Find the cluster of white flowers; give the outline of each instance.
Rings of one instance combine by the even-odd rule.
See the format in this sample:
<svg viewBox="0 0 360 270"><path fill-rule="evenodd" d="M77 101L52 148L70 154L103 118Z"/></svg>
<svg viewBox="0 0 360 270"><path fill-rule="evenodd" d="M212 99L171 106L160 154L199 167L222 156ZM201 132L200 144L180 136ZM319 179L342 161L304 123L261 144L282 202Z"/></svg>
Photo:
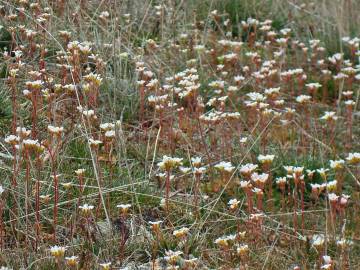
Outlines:
<svg viewBox="0 0 360 270"><path fill-rule="evenodd" d="M220 246L221 247L227 247L236 239L236 235L235 234L233 235L229 235L217 238L214 243Z"/></svg>
<svg viewBox="0 0 360 270"><path fill-rule="evenodd" d="M230 173L234 171L235 167L230 163L232 162L228 162L222 161L220 162L214 166L217 169L222 172L226 172Z"/></svg>
<svg viewBox="0 0 360 270"><path fill-rule="evenodd" d="M182 160L184 159L180 158L172 157L164 155L162 161L157 164L159 168L166 171L176 167L178 167L182 164Z"/></svg>

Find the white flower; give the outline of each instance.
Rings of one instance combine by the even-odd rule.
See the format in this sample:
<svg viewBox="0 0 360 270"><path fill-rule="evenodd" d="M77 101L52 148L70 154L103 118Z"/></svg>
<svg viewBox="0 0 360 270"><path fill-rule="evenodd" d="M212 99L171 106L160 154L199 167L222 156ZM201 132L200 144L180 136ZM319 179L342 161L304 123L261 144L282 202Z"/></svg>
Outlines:
<svg viewBox="0 0 360 270"><path fill-rule="evenodd" d="M257 221L261 220L266 216L262 213L258 213L254 214L251 214L249 217L250 220Z"/></svg>
<svg viewBox="0 0 360 270"><path fill-rule="evenodd" d="M251 164L253 163L249 163L244 165L240 168L240 173L245 174L250 174L256 170L258 166L259 165Z"/></svg>
<svg viewBox="0 0 360 270"><path fill-rule="evenodd" d="M75 170L75 173L78 175L83 175L85 173L86 169L80 169L82 168Z"/></svg>
<svg viewBox="0 0 360 270"><path fill-rule="evenodd" d="M151 224L152 229L156 231L157 230L160 228L161 223L162 223L164 222L160 220L158 221L149 221L150 226Z"/></svg>
<svg viewBox="0 0 360 270"><path fill-rule="evenodd" d="M165 198L162 198L160 201L159 205L161 206L159 207L163 207L161 208L165 207Z"/></svg>
<svg viewBox="0 0 360 270"><path fill-rule="evenodd" d="M339 160L330 160L330 166L331 168L336 170L338 169L342 169L345 163L345 161L341 159Z"/></svg>
<svg viewBox="0 0 360 270"><path fill-rule="evenodd" d="M256 187L252 189L252 192L259 195L262 195L263 193L262 189L256 188Z"/></svg>
<svg viewBox="0 0 360 270"><path fill-rule="evenodd" d="M56 245L52 247L51 246L50 251L51 255L57 258L64 256L66 249L65 247L61 247Z"/></svg>
<svg viewBox="0 0 360 270"><path fill-rule="evenodd" d="M220 162L214 166L214 167L220 171L232 172L235 168L236 167L232 166L231 162L228 162L222 161Z"/></svg>
<svg viewBox="0 0 360 270"><path fill-rule="evenodd" d="M190 267L196 267L199 259L197 258L193 258L189 259L184 259L185 266L186 264L188 267L192 266ZM195 268L191 268L193 269Z"/></svg>
<svg viewBox="0 0 360 270"><path fill-rule="evenodd" d="M180 165L179 170L184 174L188 173L191 169L190 167L185 167L181 166Z"/></svg>
<svg viewBox="0 0 360 270"><path fill-rule="evenodd" d="M94 207L93 205L85 204L81 206L78 207L82 210L82 212L85 214L89 214L91 211L92 209L93 211Z"/></svg>
<svg viewBox="0 0 360 270"><path fill-rule="evenodd" d="M185 227L181 228L177 230L174 230L173 233L174 236L180 238L181 238L187 235L189 231L189 228Z"/></svg>
<svg viewBox="0 0 360 270"><path fill-rule="evenodd" d="M41 145L38 141L39 140L28 139L24 139L26 140L23 140L24 147L27 149L31 149L36 151L40 151L40 152L44 150L44 146Z"/></svg>
<svg viewBox="0 0 360 270"><path fill-rule="evenodd" d="M325 240L324 235L320 234L315 234L314 236L313 234L312 241L313 246L318 247L322 246L324 244Z"/></svg>
<svg viewBox="0 0 360 270"><path fill-rule="evenodd" d="M228 89L229 92L235 92L239 90L238 87L234 86L229 86Z"/></svg>
<svg viewBox="0 0 360 270"><path fill-rule="evenodd" d="M330 111L326 111L322 117L320 119L322 120L331 121L335 121L339 118L336 116L336 112Z"/></svg>
<svg viewBox="0 0 360 270"><path fill-rule="evenodd" d="M192 159L191 157L191 162L194 167L200 167L202 162L202 161L201 157L193 157Z"/></svg>
<svg viewBox="0 0 360 270"><path fill-rule="evenodd" d="M241 202L239 201L235 198L236 199L233 199L229 200L228 204L230 208L230 209L234 209L238 207L238 204Z"/></svg>
<svg viewBox="0 0 360 270"><path fill-rule="evenodd" d="M48 127L47 127L49 132L53 134L59 135L60 134L64 131L64 128L63 127L59 127L50 125L48 125Z"/></svg>
<svg viewBox="0 0 360 270"><path fill-rule="evenodd" d="M311 96L305 95L301 95L296 97L296 102L301 103L301 104L309 102L311 100Z"/></svg>
<svg viewBox="0 0 360 270"><path fill-rule="evenodd" d="M259 155L258 158L259 162L264 164L265 163L272 163L275 157L275 155Z"/></svg>
<svg viewBox="0 0 360 270"><path fill-rule="evenodd" d="M246 137L241 137L240 139L240 143L242 143L242 144L247 142L248 138Z"/></svg>
<svg viewBox="0 0 360 270"><path fill-rule="evenodd" d="M278 88L271 88L265 89L264 93L269 96L271 95L275 95L276 93L276 95L280 93L280 87L276 87Z"/></svg>
<svg viewBox="0 0 360 270"><path fill-rule="evenodd" d="M324 263L330 264L332 261L331 257L327 255L325 255L321 258L323 258Z"/></svg>
<svg viewBox="0 0 360 270"><path fill-rule="evenodd" d="M100 13L99 17L103 19L108 18L110 15L108 11L104 11Z"/></svg>
<svg viewBox="0 0 360 270"><path fill-rule="evenodd" d="M102 270L109 270L111 265L111 262L108 262L104 263L100 263L99 266L100 266Z"/></svg>
<svg viewBox="0 0 360 270"><path fill-rule="evenodd" d="M315 170L311 170L307 169L306 172L309 178L313 178L313 176L315 172Z"/></svg>
<svg viewBox="0 0 360 270"><path fill-rule="evenodd" d="M339 72L339 73L333 76L334 81L335 80L339 80L348 78L348 75L345 74L341 72Z"/></svg>
<svg viewBox="0 0 360 270"><path fill-rule="evenodd" d="M38 80L34 81L29 81L25 82L25 84L28 88L33 89L41 89L43 85L43 82L41 80Z"/></svg>
<svg viewBox="0 0 360 270"><path fill-rule="evenodd" d="M240 184L241 188L247 188L251 187L251 183L248 181L240 181Z"/></svg>
<svg viewBox="0 0 360 270"><path fill-rule="evenodd" d="M334 56L328 57L328 59L331 63L335 64L339 61L342 60L343 56L343 53L335 53L337 54L332 55Z"/></svg>
<svg viewBox="0 0 360 270"><path fill-rule="evenodd" d="M306 87L312 90L318 89L323 86L319 83L309 83L305 85L307 86Z"/></svg>
<svg viewBox="0 0 360 270"><path fill-rule="evenodd" d="M182 251L177 251L167 250L169 251L165 251L166 256L164 256L164 259L170 263L171 264L175 263L180 257L183 253Z"/></svg>
<svg viewBox="0 0 360 270"><path fill-rule="evenodd" d="M310 184L311 187L313 192L314 192L318 193L323 191L326 187L327 186L323 184L319 184L315 183L316 184Z"/></svg>
<svg viewBox="0 0 360 270"><path fill-rule="evenodd" d="M283 166L283 167L286 171L288 175L292 175L294 171L294 166Z"/></svg>
<svg viewBox="0 0 360 270"><path fill-rule="evenodd" d="M261 94L256 92L251 92L246 95L251 99L249 100L259 102L265 101L266 98Z"/></svg>
<svg viewBox="0 0 360 270"><path fill-rule="evenodd" d="M318 169L316 169L317 174L318 172L324 179L326 176L326 172L330 169L320 168Z"/></svg>
<svg viewBox="0 0 360 270"><path fill-rule="evenodd" d="M347 100L344 102L346 106L351 107L352 107L356 104L354 100Z"/></svg>
<svg viewBox="0 0 360 270"><path fill-rule="evenodd" d="M247 244L243 244L237 247L237 254L241 255L246 254L249 250L249 248Z"/></svg>
<svg viewBox="0 0 360 270"><path fill-rule="evenodd" d="M237 83L239 83L245 80L245 77L239 75L234 77L234 81Z"/></svg>
<svg viewBox="0 0 360 270"><path fill-rule="evenodd" d="M14 145L18 143L20 139L18 136L14 135L10 135L5 138L5 142L10 144Z"/></svg>
<svg viewBox="0 0 360 270"><path fill-rule="evenodd" d="M91 117L95 115L95 111L93 110L82 110L82 114L86 117Z"/></svg>
<svg viewBox="0 0 360 270"><path fill-rule="evenodd" d="M293 170L294 174L298 176L302 174L303 172L304 167L293 167Z"/></svg>
<svg viewBox="0 0 360 270"><path fill-rule="evenodd" d="M91 138L89 138L89 141L88 141L90 145L94 147L99 145L103 143L102 142L101 140L95 140Z"/></svg>
<svg viewBox="0 0 360 270"><path fill-rule="evenodd" d="M329 193L328 196L329 201L333 202L338 201L339 196L338 196L334 193Z"/></svg>
<svg viewBox="0 0 360 270"><path fill-rule="evenodd" d="M114 129L115 125L112 123L102 123L104 124L100 124L100 129L103 130L110 130Z"/></svg>
<svg viewBox="0 0 360 270"><path fill-rule="evenodd" d="M204 50L206 49L204 45L196 45L195 47L194 45L194 50L200 52L206 51Z"/></svg>
<svg viewBox="0 0 360 270"><path fill-rule="evenodd" d="M68 85L63 86L64 89L69 91L70 92L74 92L76 89L76 85L70 84L66 84Z"/></svg>
<svg viewBox="0 0 360 270"><path fill-rule="evenodd" d="M194 174L197 175L201 175L205 173L207 169L205 167L201 167L197 168L195 167L193 171Z"/></svg>
<svg viewBox="0 0 360 270"><path fill-rule="evenodd" d="M38 141L39 140L25 139L23 142L24 145L27 146L38 146L40 145Z"/></svg>
<svg viewBox="0 0 360 270"><path fill-rule="evenodd" d="M354 153L349 153L348 157L346 159L349 163L354 164L356 164L360 162L360 153L356 152Z"/></svg>
<svg viewBox="0 0 360 270"><path fill-rule="evenodd" d="M336 189L337 187L337 180L335 180L327 182L326 187L328 191L332 191Z"/></svg>
<svg viewBox="0 0 360 270"><path fill-rule="evenodd" d="M254 182L259 183L266 183L267 179L268 181L269 175L269 174L264 173L260 174L256 173L252 173L254 174L251 174L251 178Z"/></svg>
<svg viewBox="0 0 360 270"><path fill-rule="evenodd" d="M350 195L342 194L340 198L340 203L343 207L344 206L348 203L349 198L350 200Z"/></svg>
<svg viewBox="0 0 360 270"><path fill-rule="evenodd" d="M26 97L30 98L30 96L32 92L27 89L23 90L23 95Z"/></svg>
<svg viewBox="0 0 360 270"><path fill-rule="evenodd" d="M78 263L78 258L79 260L78 256L71 256L69 257L65 257L66 262L68 265L73 267L77 265Z"/></svg>
<svg viewBox="0 0 360 270"><path fill-rule="evenodd" d="M118 204L116 207L120 209L122 210L120 211L127 212L128 210L131 206L131 204Z"/></svg>
<svg viewBox="0 0 360 270"><path fill-rule="evenodd" d="M214 242L216 244L222 247L226 247L229 246L229 242L235 240L236 236L237 235L228 235L230 236L225 236L217 238Z"/></svg>
<svg viewBox="0 0 360 270"><path fill-rule="evenodd" d="M347 247L353 245L353 241L342 238L342 239L339 240L335 243L342 248Z"/></svg>
<svg viewBox="0 0 360 270"><path fill-rule="evenodd" d="M113 130L107 130L105 133L105 137L110 138L114 138L115 136L115 131Z"/></svg>
<svg viewBox="0 0 360 270"><path fill-rule="evenodd" d="M276 178L276 184L281 185L282 185L286 184L287 180L286 177L280 177Z"/></svg>
<svg viewBox="0 0 360 270"><path fill-rule="evenodd" d="M181 158L172 157L164 155L162 161L157 164L160 168L160 169L165 170L169 170L175 167L177 167L181 165L183 159Z"/></svg>

